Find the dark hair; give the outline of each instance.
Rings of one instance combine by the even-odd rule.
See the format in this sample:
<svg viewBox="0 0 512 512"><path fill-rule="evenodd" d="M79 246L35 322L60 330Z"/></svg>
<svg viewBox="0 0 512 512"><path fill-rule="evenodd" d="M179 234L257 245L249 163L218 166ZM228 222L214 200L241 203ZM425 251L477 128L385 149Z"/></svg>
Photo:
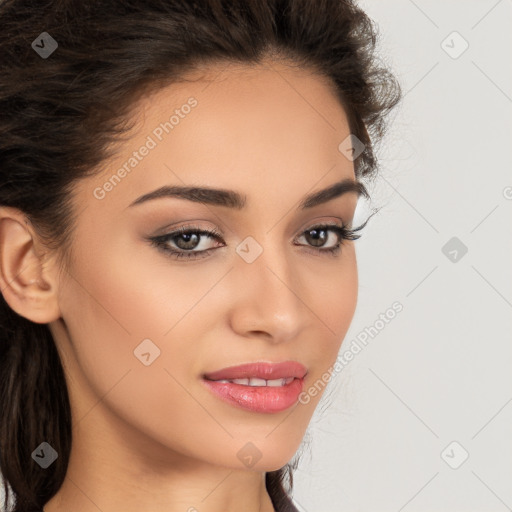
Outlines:
<svg viewBox="0 0 512 512"><path fill-rule="evenodd" d="M94 172L112 153L111 143L120 140L129 127L127 120L135 101L143 94L171 84L202 65L226 62L257 65L265 56L311 70L328 79L348 115L350 130L366 147L354 163L357 177L373 176L377 168L373 144L384 135L386 114L400 101L400 85L375 55L377 27L352 0L109 0L0 0L0 205L16 208L24 212L47 246L66 256L71 246L71 236L77 213L72 209L72 187L77 180ZM70 405L63 368L48 326L30 321L13 311L0 294L0 470L4 477L5 505L7 511L10 485L15 499L15 512L39 511L60 489L66 473L72 440ZM266 473L266 486L277 512L296 510L288 494L292 488L292 467L288 463L284 468ZM56 461L44 471L31 457L32 451L45 440L59 453ZM58 42L58 48L45 59L30 46L43 31Z"/></svg>

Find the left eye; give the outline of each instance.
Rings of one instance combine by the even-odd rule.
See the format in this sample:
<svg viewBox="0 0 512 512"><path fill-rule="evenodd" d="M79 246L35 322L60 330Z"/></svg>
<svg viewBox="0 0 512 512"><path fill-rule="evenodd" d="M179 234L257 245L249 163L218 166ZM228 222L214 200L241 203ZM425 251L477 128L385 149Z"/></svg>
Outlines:
<svg viewBox="0 0 512 512"><path fill-rule="evenodd" d="M195 258L207 256L215 248L209 248L196 250L201 244L201 237L212 238L222 242L221 233L215 230L205 230L192 226L180 228L173 232L155 237L150 238L151 243L175 258ZM332 224L314 226L303 232L299 238L306 237L306 242L318 252L323 253L335 253L339 251L343 240L356 240L361 236L354 233L359 230L364 226L352 230L343 225ZM336 234L336 242L334 246L324 248L325 243L329 238L329 232ZM173 248L170 243L174 244L177 248Z"/></svg>

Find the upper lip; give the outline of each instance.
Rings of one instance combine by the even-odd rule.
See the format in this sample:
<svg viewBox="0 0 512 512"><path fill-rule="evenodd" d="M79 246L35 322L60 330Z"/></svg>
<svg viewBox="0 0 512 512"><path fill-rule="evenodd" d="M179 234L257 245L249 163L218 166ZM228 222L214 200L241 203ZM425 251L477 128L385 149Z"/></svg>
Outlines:
<svg viewBox="0 0 512 512"><path fill-rule="evenodd" d="M278 363L261 362L249 363L225 368L212 372L203 375L203 377L209 380L227 380L243 378L258 378L267 380L271 380L283 378L293 377L301 379L307 374L307 368L303 365L295 361L286 361Z"/></svg>

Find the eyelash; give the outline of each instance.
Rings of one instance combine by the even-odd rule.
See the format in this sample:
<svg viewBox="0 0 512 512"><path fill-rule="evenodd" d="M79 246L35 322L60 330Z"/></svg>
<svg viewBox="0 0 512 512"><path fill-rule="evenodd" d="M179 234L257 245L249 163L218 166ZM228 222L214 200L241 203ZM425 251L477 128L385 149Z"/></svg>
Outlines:
<svg viewBox="0 0 512 512"><path fill-rule="evenodd" d="M170 233L149 238L152 244L173 258L178 259L185 258L190 259L197 259L207 257L210 252L217 248L212 248L200 251L196 251L176 250L169 247L168 242L173 239L183 234L192 234L205 235L218 240L222 240L222 234L214 229L210 230L201 228L194 226L184 226ZM357 228L352 229L348 229L346 225L330 224L322 224L313 226L304 231L301 236L313 230L323 230L335 232L340 238L335 246L327 249L317 248L313 247L313 251L319 253L323 253L327 255L336 256L340 251L344 240L357 240L362 236L355 233L361 230L366 224L366 222Z"/></svg>

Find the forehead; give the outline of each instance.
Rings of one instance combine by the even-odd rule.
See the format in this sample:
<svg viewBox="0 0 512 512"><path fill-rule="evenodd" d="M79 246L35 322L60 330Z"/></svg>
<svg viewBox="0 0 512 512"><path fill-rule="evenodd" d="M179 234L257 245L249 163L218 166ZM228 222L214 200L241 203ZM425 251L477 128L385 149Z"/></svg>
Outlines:
<svg viewBox="0 0 512 512"><path fill-rule="evenodd" d="M108 182L108 203L124 208L143 193L164 185L199 185L238 190L248 195L251 204L251 190L256 194L263 191L267 200L278 198L271 191L296 197L348 177L354 177L353 164L339 151L338 146L350 133L346 115L328 80L308 70L273 62L255 66L219 64L194 71L181 80L142 98L134 107L132 112L136 124L127 141L119 145L117 154L88 185L88 193Z"/></svg>

